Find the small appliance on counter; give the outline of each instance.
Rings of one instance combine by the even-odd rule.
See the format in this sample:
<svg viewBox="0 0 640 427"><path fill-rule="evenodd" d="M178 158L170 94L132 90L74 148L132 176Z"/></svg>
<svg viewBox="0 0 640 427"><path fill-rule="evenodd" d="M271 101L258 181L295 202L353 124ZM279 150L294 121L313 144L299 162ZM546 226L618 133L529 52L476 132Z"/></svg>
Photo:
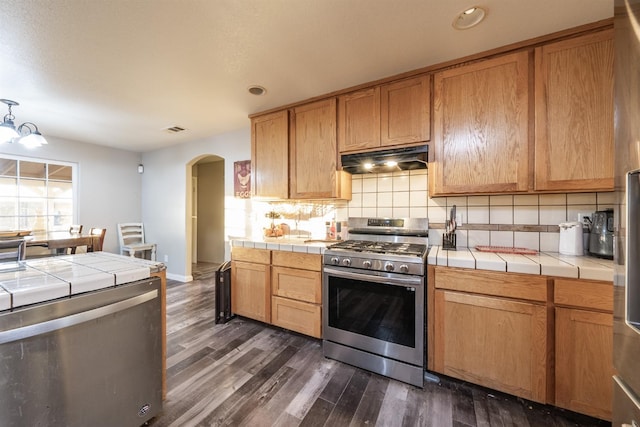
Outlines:
<svg viewBox="0 0 640 427"><path fill-rule="evenodd" d="M613 259L613 242L614 228L613 209L606 209L606 210L594 212L589 240L589 255L607 259Z"/></svg>
<svg viewBox="0 0 640 427"><path fill-rule="evenodd" d="M559 253L564 255L583 256L583 223L575 221L573 222L566 222L558 224L560 228L559 245Z"/></svg>

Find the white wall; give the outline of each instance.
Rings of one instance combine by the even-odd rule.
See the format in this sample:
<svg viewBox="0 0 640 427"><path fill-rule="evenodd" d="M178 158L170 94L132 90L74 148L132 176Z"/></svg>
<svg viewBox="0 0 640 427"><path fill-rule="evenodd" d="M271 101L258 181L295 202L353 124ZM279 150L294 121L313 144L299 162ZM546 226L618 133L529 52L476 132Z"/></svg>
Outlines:
<svg viewBox="0 0 640 427"><path fill-rule="evenodd" d="M78 163L78 223L83 225L87 231L91 227L107 228L104 246L105 251L117 253L119 249L116 228L118 222L141 221L141 177L137 172L137 167L140 162L140 153L121 150L90 144L47 136L48 145L33 149L28 149L19 144L0 144L0 153L33 158Z"/></svg>
<svg viewBox="0 0 640 427"><path fill-rule="evenodd" d="M247 227L248 217L247 211L249 204L233 198L233 162L250 159L250 127L240 130L215 136L201 140L169 147L142 154L142 161L145 167L145 171L142 177L142 215L148 240L158 244L158 261L166 262L168 278L187 282L191 280L191 260L188 256L187 237L190 233L191 221L186 215L191 178L191 165L200 158L207 155L215 155L225 159L225 228L227 235L234 234L245 235L242 227ZM226 243L225 259L229 259L229 249Z"/></svg>

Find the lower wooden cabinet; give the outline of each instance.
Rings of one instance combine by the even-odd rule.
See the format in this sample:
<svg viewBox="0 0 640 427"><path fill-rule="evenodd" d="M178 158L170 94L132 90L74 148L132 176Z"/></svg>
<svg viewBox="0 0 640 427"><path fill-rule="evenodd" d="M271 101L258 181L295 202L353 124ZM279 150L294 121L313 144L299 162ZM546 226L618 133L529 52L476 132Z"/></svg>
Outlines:
<svg viewBox="0 0 640 427"><path fill-rule="evenodd" d="M321 255L278 251L274 251L272 262L272 311L271 316L273 324L291 330L321 339L321 282L322 278L321 269Z"/></svg>
<svg viewBox="0 0 640 427"><path fill-rule="evenodd" d="M613 338L613 286L611 282L486 271L434 266L429 266L427 295L428 307L428 367L433 371L542 403L546 403L605 420L611 420L613 364L612 360Z"/></svg>
<svg viewBox="0 0 640 427"><path fill-rule="evenodd" d="M321 301L322 259L320 254L312 254L238 247L234 247L232 251L231 284L232 306L233 313L321 339Z"/></svg>
<svg viewBox="0 0 640 427"><path fill-rule="evenodd" d="M269 323L271 318L270 257L270 251L266 250L238 247L233 249L231 271L231 293L232 297L231 304L233 313L264 322Z"/></svg>
<svg viewBox="0 0 640 427"><path fill-rule="evenodd" d="M547 310L544 305L487 296L466 294L452 291L435 290L436 327L434 365L437 372L539 402L546 402L547 348Z"/></svg>
<svg viewBox="0 0 640 427"><path fill-rule="evenodd" d="M613 388L612 377L614 373L612 355L613 344L612 283L581 280L555 279L555 296L555 405L560 407L611 421ZM559 307L560 303L567 307Z"/></svg>

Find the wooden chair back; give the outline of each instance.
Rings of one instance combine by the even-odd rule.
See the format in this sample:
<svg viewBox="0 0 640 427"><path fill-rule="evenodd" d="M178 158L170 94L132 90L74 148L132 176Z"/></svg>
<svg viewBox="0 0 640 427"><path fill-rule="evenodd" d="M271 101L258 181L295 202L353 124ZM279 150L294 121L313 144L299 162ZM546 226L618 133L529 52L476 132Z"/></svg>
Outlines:
<svg viewBox="0 0 640 427"><path fill-rule="evenodd" d="M145 243L144 228L143 223L117 223L118 231L119 243L121 247L133 244L141 243Z"/></svg>
<svg viewBox="0 0 640 427"><path fill-rule="evenodd" d="M69 231L70 233L75 234L81 234L83 229L83 225L71 225Z"/></svg>
<svg viewBox="0 0 640 427"><path fill-rule="evenodd" d="M95 235L99 235L100 237L99 242L93 246L90 250L91 251L102 251L103 249L103 245L106 232L106 228L93 228L93 226L90 230L90 235L95 236Z"/></svg>
<svg viewBox="0 0 640 427"><path fill-rule="evenodd" d="M0 240L0 262L14 262L26 259L26 241L23 239L18 239L16 240Z"/></svg>

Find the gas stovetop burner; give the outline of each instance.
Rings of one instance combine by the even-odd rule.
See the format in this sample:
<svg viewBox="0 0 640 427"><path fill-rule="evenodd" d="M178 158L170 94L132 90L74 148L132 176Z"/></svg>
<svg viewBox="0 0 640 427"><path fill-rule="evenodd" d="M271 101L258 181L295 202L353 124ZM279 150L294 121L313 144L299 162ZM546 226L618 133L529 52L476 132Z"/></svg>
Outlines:
<svg viewBox="0 0 640 427"><path fill-rule="evenodd" d="M426 245L421 244L386 242L355 240L348 240L343 242L337 243L330 246L329 249L345 250L357 252L366 252L382 254L404 255L411 256L422 256L426 250Z"/></svg>

